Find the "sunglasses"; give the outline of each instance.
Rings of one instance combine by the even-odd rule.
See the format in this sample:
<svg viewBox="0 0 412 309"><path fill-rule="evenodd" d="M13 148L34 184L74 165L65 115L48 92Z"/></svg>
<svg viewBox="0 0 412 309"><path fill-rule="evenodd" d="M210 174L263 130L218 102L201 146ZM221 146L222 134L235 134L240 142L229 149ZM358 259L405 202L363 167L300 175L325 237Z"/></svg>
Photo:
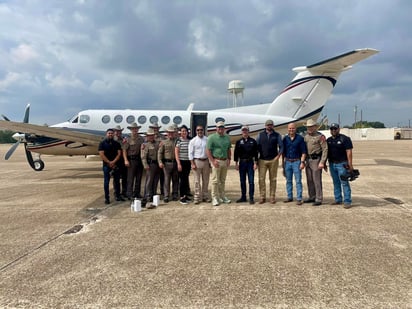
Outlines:
<svg viewBox="0 0 412 309"><path fill-rule="evenodd" d="M331 127L330 130L336 130L339 129L335 127Z"/></svg>
<svg viewBox="0 0 412 309"><path fill-rule="evenodd" d="M197 132L202 131L203 131L203 129L198 129L195 131L199 131Z"/></svg>

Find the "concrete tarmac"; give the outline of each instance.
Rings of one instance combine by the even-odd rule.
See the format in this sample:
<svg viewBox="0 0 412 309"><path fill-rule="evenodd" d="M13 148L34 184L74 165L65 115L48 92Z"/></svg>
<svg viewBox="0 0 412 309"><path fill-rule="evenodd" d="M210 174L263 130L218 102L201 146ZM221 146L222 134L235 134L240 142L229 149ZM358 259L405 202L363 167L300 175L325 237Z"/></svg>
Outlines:
<svg viewBox="0 0 412 309"><path fill-rule="evenodd" d="M9 161L2 160L10 145L0 145L0 235L0 308L412 308L412 140L354 142L354 167L360 169L361 176L352 183L353 207L349 209L329 204L334 201L331 175L324 173L324 202L322 206L285 204L285 180L279 170L277 204L231 204L214 207L207 203L182 205L177 202L162 204L156 209L132 214L129 202L104 204L101 162L86 161L83 157L64 157L42 156L47 166L42 172L34 172L25 161L24 150L21 146ZM234 200L240 197L238 174L232 166L228 174L227 195ZM304 180L304 195L308 191ZM256 172L256 193L258 188Z"/></svg>

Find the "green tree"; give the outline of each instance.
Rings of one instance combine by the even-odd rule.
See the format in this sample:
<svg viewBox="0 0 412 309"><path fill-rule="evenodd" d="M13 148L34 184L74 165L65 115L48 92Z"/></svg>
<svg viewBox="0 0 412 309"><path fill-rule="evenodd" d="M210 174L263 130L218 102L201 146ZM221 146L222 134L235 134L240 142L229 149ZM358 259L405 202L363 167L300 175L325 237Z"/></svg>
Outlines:
<svg viewBox="0 0 412 309"><path fill-rule="evenodd" d="M15 141L12 137L12 136L14 133L14 132L6 130L0 130L0 143L14 143Z"/></svg>

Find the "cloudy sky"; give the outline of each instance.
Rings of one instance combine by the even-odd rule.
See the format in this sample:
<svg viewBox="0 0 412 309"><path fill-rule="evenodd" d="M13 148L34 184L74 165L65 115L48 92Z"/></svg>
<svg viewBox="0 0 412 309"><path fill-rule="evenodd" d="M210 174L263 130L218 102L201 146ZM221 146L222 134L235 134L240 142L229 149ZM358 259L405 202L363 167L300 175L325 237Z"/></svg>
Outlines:
<svg viewBox="0 0 412 309"><path fill-rule="evenodd" d="M358 121L362 112L363 120L383 122L387 126L407 126L412 118L412 38L410 34L412 1L406 0L379 1L373 0L315 0L295 1L273 0L74 0L22 0L8 1L0 0L0 113L14 120L21 120L27 103L31 103L31 123L52 124L66 120L80 110L100 108L161 109L185 109L190 102L195 102L195 109L205 110L228 107L230 103L227 87L230 80L241 79L245 83L244 105L271 102L294 76L293 67L307 65L359 48L377 48L380 53L355 65L353 69L342 74L324 110L330 121L335 121L340 117L342 124L352 124L354 120L354 107L358 108Z"/></svg>

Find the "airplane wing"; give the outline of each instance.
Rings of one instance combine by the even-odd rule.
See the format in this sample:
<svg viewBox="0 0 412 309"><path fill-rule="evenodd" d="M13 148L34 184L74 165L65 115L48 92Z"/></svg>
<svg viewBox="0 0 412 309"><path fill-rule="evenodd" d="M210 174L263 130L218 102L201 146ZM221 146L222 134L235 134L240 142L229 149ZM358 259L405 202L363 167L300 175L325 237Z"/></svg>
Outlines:
<svg viewBox="0 0 412 309"><path fill-rule="evenodd" d="M326 60L305 67L310 71L317 72L315 71L332 72L339 72L350 68L354 64L379 52L378 50L366 48L364 49L357 49Z"/></svg>
<svg viewBox="0 0 412 309"><path fill-rule="evenodd" d="M38 136L42 136L75 142L82 143L86 145L96 145L96 149L99 144L104 137L104 135L98 135L90 133L81 132L77 130L74 130L66 128L49 127L25 123L9 121L0 120L0 128L22 133L31 134Z"/></svg>

